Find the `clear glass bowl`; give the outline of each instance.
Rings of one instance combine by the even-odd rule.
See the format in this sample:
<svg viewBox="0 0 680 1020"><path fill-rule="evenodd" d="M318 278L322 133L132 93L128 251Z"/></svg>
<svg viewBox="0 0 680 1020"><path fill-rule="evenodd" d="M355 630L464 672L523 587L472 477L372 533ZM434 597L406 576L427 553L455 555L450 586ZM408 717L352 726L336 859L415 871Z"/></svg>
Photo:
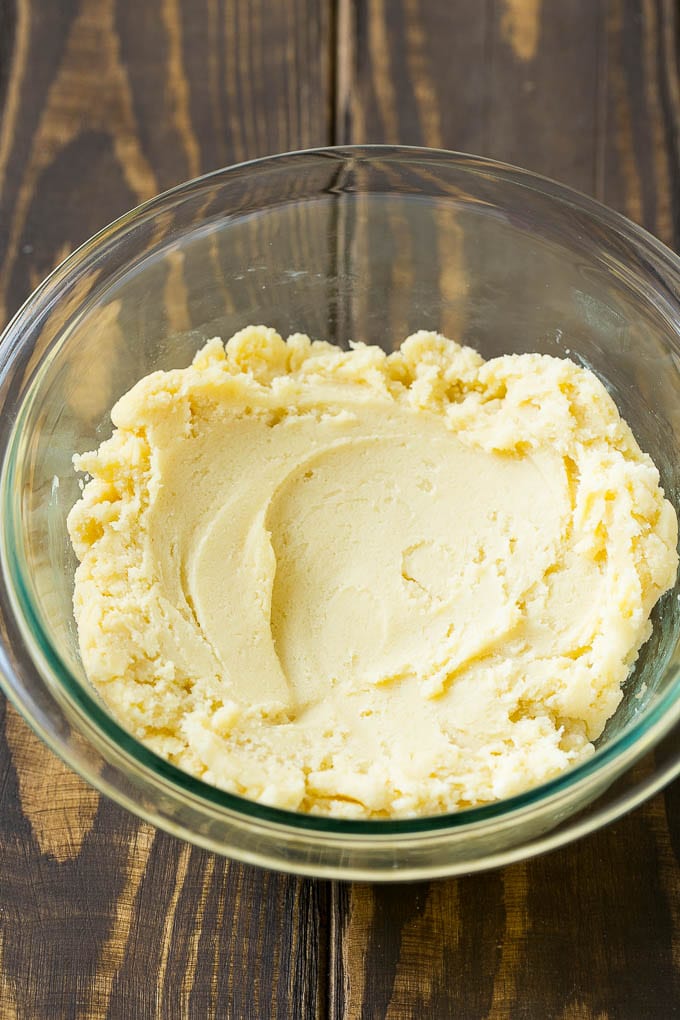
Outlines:
<svg viewBox="0 0 680 1020"><path fill-rule="evenodd" d="M236 858L293 872L360 879L410 879L472 871L508 862L559 845L612 819L653 792L680 771L676 734L680 731L680 608L677 587L655 608L654 632L626 686L624 699L589 761L545 785L499 803L450 815L404 821L339 821L269 808L214 789L155 756L120 727L87 684L80 664L71 601L75 561L66 532L66 514L80 494L71 454L97 446L110 432L109 408L135 381L152 370L183 366L208 336L227 336L248 323L272 324L284 335L297 330L344 345L352 338L391 347L417 328L436 329L476 347L487 357L509 352L539 351L570 358L593 369L608 386L643 449L653 456L675 508L680 505L680 261L641 229L595 202L536 175L474 157L416 148L352 147L290 154L225 169L181 186L127 214L81 247L36 290L8 327L0 344L1 558L0 664L4 690L31 725L64 760L96 787L129 809L178 836Z"/></svg>

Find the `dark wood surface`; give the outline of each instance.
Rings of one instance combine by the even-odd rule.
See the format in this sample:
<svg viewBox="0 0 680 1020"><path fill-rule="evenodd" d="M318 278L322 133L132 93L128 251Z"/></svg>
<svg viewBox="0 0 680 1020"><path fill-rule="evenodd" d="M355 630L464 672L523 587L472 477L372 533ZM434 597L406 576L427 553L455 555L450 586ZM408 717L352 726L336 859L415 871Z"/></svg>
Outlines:
<svg viewBox="0 0 680 1020"><path fill-rule="evenodd" d="M249 156L332 142L387 141L463 149L515 162L572 184L630 215L672 246L680 241L680 9L674 0L111 0L0 0L0 317L4 322L48 270L79 242L129 206L187 177ZM45 750L11 709L0 705L0 1020L317 1017L322 1018L668 1018L680 1016L680 789L679 783L616 824L564 850L496 872L427 884L394 887L307 881L241 866L182 844L98 797Z"/></svg>

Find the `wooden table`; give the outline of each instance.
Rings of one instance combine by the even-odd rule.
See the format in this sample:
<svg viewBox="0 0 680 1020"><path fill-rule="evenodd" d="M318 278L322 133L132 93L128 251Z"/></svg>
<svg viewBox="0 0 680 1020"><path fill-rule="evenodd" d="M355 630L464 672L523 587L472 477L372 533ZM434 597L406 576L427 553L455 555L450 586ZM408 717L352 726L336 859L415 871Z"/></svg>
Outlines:
<svg viewBox="0 0 680 1020"><path fill-rule="evenodd" d="M45 274L74 246L125 209L186 178L249 157L308 146L366 141L424 144L487 154L556 177L623 211L671 245L680 241L680 82L678 76L680 12L674 0L103 0L0 0L0 317L4 321ZM496 872L429 884L389 887L302 880L235 864L171 839L99 797L59 763L3 703L0 716L0 1019L119 1018L470 1018L680 1018L680 783L612 827L559 852Z"/></svg>

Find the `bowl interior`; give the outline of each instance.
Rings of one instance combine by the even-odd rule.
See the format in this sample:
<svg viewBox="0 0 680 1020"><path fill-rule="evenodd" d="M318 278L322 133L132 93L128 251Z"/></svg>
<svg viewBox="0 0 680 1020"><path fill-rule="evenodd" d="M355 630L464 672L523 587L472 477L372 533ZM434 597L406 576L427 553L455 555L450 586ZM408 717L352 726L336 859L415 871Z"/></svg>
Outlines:
<svg viewBox="0 0 680 1020"><path fill-rule="evenodd" d="M475 347L487 358L506 353L536 351L572 359L594 370L607 386L641 446L657 463L667 496L680 507L680 366L677 299L654 250L644 251L634 233L615 228L604 213L520 172L496 170L472 159L364 157L356 153L342 158L308 154L218 174L179 190L100 235L91 251L73 262L58 288L58 300L42 302L41 315L25 321L31 332L20 384L27 391L17 419L7 475L17 575L42 630L76 679L85 685L71 605L75 560L66 531L66 515L80 493L71 455L94 448L112 431L108 412L117 398L148 372L186 365L207 337L227 336L248 323L273 325L284 335L300 331L345 346L353 339L395 348L412 331L431 328ZM655 607L653 633L626 685L624 699L599 742L603 745L629 728L678 682L678 586Z"/></svg>

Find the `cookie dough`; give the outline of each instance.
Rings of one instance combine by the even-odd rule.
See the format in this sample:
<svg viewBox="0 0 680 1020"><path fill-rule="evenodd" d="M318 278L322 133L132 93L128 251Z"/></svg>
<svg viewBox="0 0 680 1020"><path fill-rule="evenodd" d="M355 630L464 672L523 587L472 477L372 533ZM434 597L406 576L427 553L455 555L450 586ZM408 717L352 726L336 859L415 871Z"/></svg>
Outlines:
<svg viewBox="0 0 680 1020"><path fill-rule="evenodd" d="M90 476L68 520L78 560L74 601L82 658L89 678L117 718L138 738L181 768L220 788L279 807L344 817L374 818L433 814L487 803L539 784L585 758L622 698L621 687L650 629L649 612L677 575L677 518L659 486L659 476L596 376L569 361L534 354L505 356L486 362L474 351L435 334L418 332L391 354L358 343L348 352L297 334L284 341L273 329L249 326L225 344L211 339L187 368L150 374L118 401L111 414L116 431L97 451L75 457L76 467Z"/></svg>

